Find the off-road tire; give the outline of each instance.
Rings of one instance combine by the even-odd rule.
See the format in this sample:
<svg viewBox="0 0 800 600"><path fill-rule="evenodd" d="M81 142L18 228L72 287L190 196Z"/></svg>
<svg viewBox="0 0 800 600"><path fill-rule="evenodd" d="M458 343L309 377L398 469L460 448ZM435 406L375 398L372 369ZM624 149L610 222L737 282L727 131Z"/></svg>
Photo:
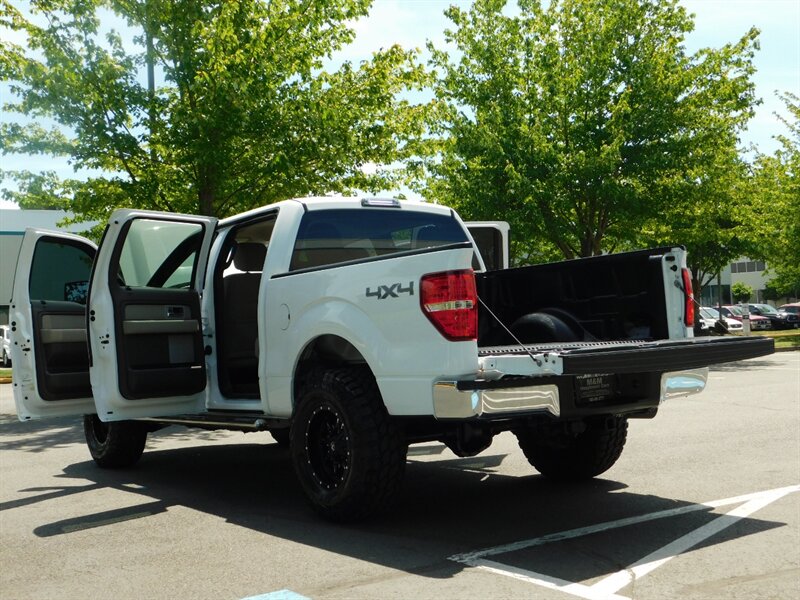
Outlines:
<svg viewBox="0 0 800 600"><path fill-rule="evenodd" d="M294 468L302 488L313 508L325 518L341 522L358 520L387 509L400 491L404 474L407 449L402 433L388 415L373 376L367 368L338 368L314 371L303 377L305 381L298 394L298 402L290 433L290 449Z"/></svg>
<svg viewBox="0 0 800 600"><path fill-rule="evenodd" d="M623 417L605 417L596 419L587 420L585 430L579 433L570 433L561 429L543 435L542 427L515 431L520 447L531 465L547 478L558 481L580 481L590 479L606 471L613 466L620 456L626 442L628 425L627 419Z"/></svg>
<svg viewBox="0 0 800 600"><path fill-rule="evenodd" d="M92 457L97 465L104 468L121 468L131 466L139 460L144 450L147 436L147 430L143 424L132 421L125 421L104 423L95 415L85 415L83 420L85 438Z"/></svg>

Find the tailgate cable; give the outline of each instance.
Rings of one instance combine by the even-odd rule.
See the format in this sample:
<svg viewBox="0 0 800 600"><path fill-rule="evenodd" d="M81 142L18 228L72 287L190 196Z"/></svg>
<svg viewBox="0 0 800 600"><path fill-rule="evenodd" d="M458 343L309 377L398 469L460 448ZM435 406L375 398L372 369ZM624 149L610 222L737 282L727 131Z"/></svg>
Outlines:
<svg viewBox="0 0 800 600"><path fill-rule="evenodd" d="M505 331L528 355L538 367L541 367L543 363L541 359L537 358L511 331L488 306L481 298L479 295L476 295L480 304L497 322Z"/></svg>

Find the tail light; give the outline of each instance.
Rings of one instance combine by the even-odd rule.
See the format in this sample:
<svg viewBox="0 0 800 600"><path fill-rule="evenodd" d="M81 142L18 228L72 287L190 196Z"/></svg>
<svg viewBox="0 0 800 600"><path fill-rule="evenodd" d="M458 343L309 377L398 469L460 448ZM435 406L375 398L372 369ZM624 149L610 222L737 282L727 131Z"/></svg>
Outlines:
<svg viewBox="0 0 800 600"><path fill-rule="evenodd" d="M693 327L695 320L695 311L693 291L691 277L689 270L683 267L682 271L683 287L684 285L685 302L684 321L686 327Z"/></svg>
<svg viewBox="0 0 800 600"><path fill-rule="evenodd" d="M454 271L430 274L423 277L420 283L420 299L422 311L441 334L450 341L476 340L477 336L478 310L474 271L470 270Z"/></svg>

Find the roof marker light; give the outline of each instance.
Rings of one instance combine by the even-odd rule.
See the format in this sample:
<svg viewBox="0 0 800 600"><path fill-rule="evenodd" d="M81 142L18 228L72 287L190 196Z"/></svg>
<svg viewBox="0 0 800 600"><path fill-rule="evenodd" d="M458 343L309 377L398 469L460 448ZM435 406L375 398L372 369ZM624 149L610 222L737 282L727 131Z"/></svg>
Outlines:
<svg viewBox="0 0 800 600"><path fill-rule="evenodd" d="M390 198L362 198L361 205L365 207L373 207L396 208L400 208L401 206L400 201L396 199Z"/></svg>

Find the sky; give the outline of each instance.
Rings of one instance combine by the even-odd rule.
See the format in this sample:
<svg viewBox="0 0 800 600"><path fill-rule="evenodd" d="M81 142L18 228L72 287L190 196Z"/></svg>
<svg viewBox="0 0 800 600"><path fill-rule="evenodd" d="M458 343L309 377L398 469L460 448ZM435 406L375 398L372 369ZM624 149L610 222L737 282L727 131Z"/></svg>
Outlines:
<svg viewBox="0 0 800 600"><path fill-rule="evenodd" d="M754 144L763 153L770 154L779 147L773 137L786 132L785 127L774 113L784 113L783 105L775 95L775 90L800 94L800 0L681 0L681 4L690 12L695 14L695 30L686 37L687 51L693 52L704 47L717 47L738 40L752 25L760 29L760 48L754 60L757 71L754 77L757 95L762 101L741 140L744 147ZM346 60L356 62L370 58L372 52L396 43L404 47L424 50L428 39L437 47L444 47L444 31L452 25L443 13L447 7L454 4L467 9L472 2L464 0L375 0L369 15L353 24L356 40L333 58L335 62ZM62 177L75 177L72 168L63 160L34 156L0 156L0 170L26 169L33 171L54 170ZM0 89L0 104L8 101L8 89L4 85ZM13 204L0 200L0 208L15 208ZM0 113L0 120L10 119L7 113ZM21 8L26 2L11 2ZM0 182L0 190L10 183Z"/></svg>

